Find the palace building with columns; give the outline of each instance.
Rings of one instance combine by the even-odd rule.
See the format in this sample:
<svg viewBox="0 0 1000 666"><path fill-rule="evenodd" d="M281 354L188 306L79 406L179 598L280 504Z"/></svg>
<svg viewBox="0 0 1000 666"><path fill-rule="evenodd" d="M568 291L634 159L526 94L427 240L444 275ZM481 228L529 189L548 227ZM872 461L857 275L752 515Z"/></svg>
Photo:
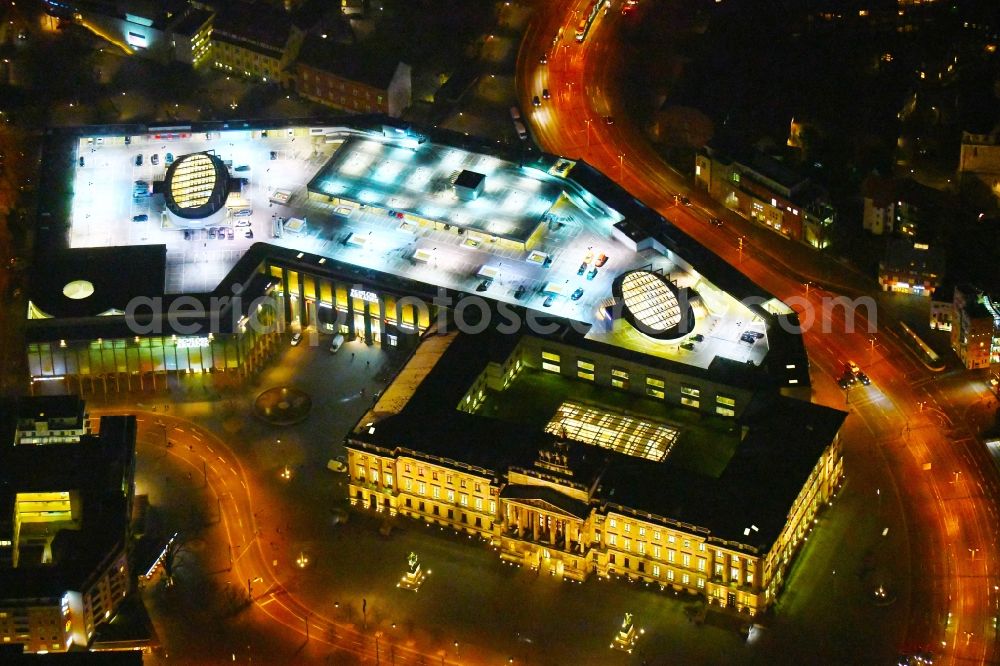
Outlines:
<svg viewBox="0 0 1000 666"><path fill-rule="evenodd" d="M346 440L351 502L356 509L415 519L477 536L494 546L504 560L581 582L592 576L626 578L703 596L712 604L752 615L767 609L783 586L787 570L843 478L839 431L845 413L791 398L736 367L701 372L577 337L566 327L548 335L444 332L432 326L407 363Z"/></svg>

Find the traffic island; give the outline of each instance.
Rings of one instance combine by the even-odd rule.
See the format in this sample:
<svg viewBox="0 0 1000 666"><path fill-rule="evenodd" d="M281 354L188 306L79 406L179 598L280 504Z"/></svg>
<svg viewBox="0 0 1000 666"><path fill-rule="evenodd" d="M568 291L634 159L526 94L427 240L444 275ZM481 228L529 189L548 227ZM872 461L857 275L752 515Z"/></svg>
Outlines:
<svg viewBox="0 0 1000 666"><path fill-rule="evenodd" d="M262 420L273 425L283 426L294 425L306 419L311 409L312 399L308 394L296 388L284 386L270 388L259 394L254 401L254 414Z"/></svg>

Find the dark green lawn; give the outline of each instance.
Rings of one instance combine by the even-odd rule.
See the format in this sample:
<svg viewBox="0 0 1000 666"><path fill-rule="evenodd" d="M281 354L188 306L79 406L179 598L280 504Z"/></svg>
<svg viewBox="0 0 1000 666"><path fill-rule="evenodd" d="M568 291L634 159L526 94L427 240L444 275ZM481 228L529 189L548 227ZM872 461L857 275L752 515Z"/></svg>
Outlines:
<svg viewBox="0 0 1000 666"><path fill-rule="evenodd" d="M560 404L569 400L671 425L680 429L680 435L666 460L690 472L719 477L739 443L739 432L734 420L702 413L689 408L665 404L657 400L562 377L548 372L523 370L505 391L488 393L477 414L536 426L542 430L555 413Z"/></svg>

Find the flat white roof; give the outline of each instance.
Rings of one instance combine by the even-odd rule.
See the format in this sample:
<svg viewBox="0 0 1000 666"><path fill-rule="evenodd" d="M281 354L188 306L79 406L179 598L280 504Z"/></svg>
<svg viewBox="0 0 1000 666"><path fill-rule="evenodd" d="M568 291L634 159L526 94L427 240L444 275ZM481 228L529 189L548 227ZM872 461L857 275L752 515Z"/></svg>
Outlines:
<svg viewBox="0 0 1000 666"><path fill-rule="evenodd" d="M325 130L325 134L311 135L308 127L261 134L246 130L168 135L134 135L128 147L122 137L105 136L102 143L81 138L77 150L87 158L85 168L75 166L69 244L71 248L163 244L167 249L165 293L205 293L215 289L252 243L262 242L421 282L473 294L484 266L496 267L495 277L482 296L542 311L547 294L557 294L545 312L594 324L587 338L706 368L716 354L742 362L762 360L768 347L765 338L752 345L740 342L740 334L748 328L763 329L746 307L708 282L683 261L651 250L635 252L613 239L612 229L622 216L573 184L536 169L524 168L518 188L534 181L543 193L550 184L559 187L550 216L535 250L525 251L495 243L421 224L414 218L388 214L403 195L413 197L418 210L437 201L405 188L381 205L354 203L344 200L327 203L309 195L307 188L354 131ZM182 229L163 224L163 198L157 195L136 199L132 197L133 182L163 180L165 152L181 155L208 150L235 164L251 166L243 196L253 215L236 218L231 211L211 228L235 232L209 234L209 229ZM680 341L655 341L635 331L617 330L604 325L602 304L611 294L611 284L616 276L639 268L670 274L679 288L690 287L702 298L694 333L706 337L693 352L679 348ZM581 262L605 254L609 258L591 279L578 272ZM382 155L413 149L388 142L376 132L365 142L383 145ZM300 233L286 233L279 219L308 219ZM160 164L135 166L135 155L160 154ZM435 146L430 154L442 159L453 153L447 147ZM456 150L455 155L478 164L479 154ZM493 173L520 168L499 159ZM277 189L289 194L285 204L270 200ZM578 288L585 292L576 302L568 296ZM346 242L354 237L367 239L360 243ZM131 221L145 213L146 222Z"/></svg>

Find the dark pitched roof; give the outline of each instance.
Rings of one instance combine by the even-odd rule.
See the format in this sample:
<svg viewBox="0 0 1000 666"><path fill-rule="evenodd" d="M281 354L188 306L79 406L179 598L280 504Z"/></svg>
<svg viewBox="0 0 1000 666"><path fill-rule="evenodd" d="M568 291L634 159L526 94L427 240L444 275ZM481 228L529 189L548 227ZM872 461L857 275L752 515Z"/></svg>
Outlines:
<svg viewBox="0 0 1000 666"><path fill-rule="evenodd" d="M171 26L171 32L180 35L189 37L193 35L214 16L213 12L207 10L189 7L177 21Z"/></svg>
<svg viewBox="0 0 1000 666"><path fill-rule="evenodd" d="M325 39L320 35L310 34L305 39L299 51L298 60L302 65L333 74L339 77L381 89L387 89L400 62L394 57L392 49L381 50L373 52L369 49L363 51L360 47L342 44L330 39Z"/></svg>
<svg viewBox="0 0 1000 666"><path fill-rule="evenodd" d="M661 463L617 455L602 479L601 496L608 501L709 529L715 536L767 550L780 533L791 507L823 452L833 439L846 417L844 412L778 395L758 395L739 423L749 429L719 478L696 475L672 465L669 456ZM744 530L757 527L745 536Z"/></svg>
<svg viewBox="0 0 1000 666"><path fill-rule="evenodd" d="M247 5L237 3L228 7L217 15L213 25L212 38L239 44L247 42L282 51L288 41L292 25L289 15L278 9L258 3Z"/></svg>

